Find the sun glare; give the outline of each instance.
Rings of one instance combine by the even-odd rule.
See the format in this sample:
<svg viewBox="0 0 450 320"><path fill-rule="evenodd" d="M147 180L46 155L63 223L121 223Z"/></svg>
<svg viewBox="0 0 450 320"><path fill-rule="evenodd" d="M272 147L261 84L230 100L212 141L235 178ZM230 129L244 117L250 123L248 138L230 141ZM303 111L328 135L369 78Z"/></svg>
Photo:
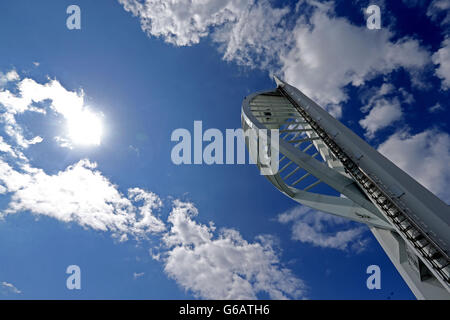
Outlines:
<svg viewBox="0 0 450 320"><path fill-rule="evenodd" d="M74 144L87 146L90 145L99 145L101 141L103 129L101 118L100 116L91 112L87 110L83 110L75 115L72 115L68 120L68 134L70 139Z"/></svg>

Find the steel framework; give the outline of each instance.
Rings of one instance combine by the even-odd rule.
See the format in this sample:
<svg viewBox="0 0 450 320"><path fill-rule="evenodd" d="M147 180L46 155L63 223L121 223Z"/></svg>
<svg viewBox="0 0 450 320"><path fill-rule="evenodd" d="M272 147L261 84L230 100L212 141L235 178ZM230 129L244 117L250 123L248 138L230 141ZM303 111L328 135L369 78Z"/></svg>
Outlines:
<svg viewBox="0 0 450 320"><path fill-rule="evenodd" d="M418 299L450 299L450 262L449 255L450 233L450 210L449 206L378 152L299 90L275 77L278 88L253 94L245 98L242 107L242 124L244 131L248 129L278 129L280 136L278 150L279 156L279 170L266 176L273 185L290 198L306 206L366 224L374 235L407 284ZM252 157L260 168L264 166L253 153ZM248 135L245 142L249 145Z"/></svg>

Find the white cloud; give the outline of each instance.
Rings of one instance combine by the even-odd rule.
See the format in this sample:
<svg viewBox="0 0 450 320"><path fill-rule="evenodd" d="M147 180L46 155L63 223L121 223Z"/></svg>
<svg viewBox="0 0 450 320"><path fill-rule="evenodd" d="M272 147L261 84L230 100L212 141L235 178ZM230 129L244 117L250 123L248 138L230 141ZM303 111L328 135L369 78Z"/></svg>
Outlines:
<svg viewBox="0 0 450 320"><path fill-rule="evenodd" d="M135 188L128 189L128 198L135 202L142 203L142 205L137 208L137 216L140 218L133 225L133 230L135 233L139 233L143 231L152 232L161 232L165 230L165 224L153 214L153 211L160 208L164 205L161 200L155 193L149 192L139 188Z"/></svg>
<svg viewBox="0 0 450 320"><path fill-rule="evenodd" d="M412 72L425 66L429 61L429 53L422 48L417 40L406 38L402 38L394 42L390 40L393 34L389 29L383 28L374 32L363 26L359 27L351 24L346 18L332 17L330 12L317 9L313 14L309 23L300 18L292 33L294 45L291 50L282 54L281 59L283 67L284 78L320 104L338 104L349 99L343 87L348 85L359 86L378 75L387 74L398 68L404 68Z"/></svg>
<svg viewBox="0 0 450 320"><path fill-rule="evenodd" d="M54 137L54 138L58 145L63 148L73 149L74 147L73 143L67 138L59 136Z"/></svg>
<svg viewBox="0 0 450 320"><path fill-rule="evenodd" d="M436 103L436 104L429 108L429 112L431 113L435 113L441 111L445 110L444 109L444 108L440 103Z"/></svg>
<svg viewBox="0 0 450 320"><path fill-rule="evenodd" d="M22 292L22 291L18 289L11 283L9 283L4 281L0 283L1 287L3 288L4 292L8 293L21 294Z"/></svg>
<svg viewBox="0 0 450 320"><path fill-rule="evenodd" d="M438 77L442 79L442 88L447 91L450 87L450 38L448 37L442 42L441 47L438 51L433 54L432 59L433 63L438 66L435 72Z"/></svg>
<svg viewBox="0 0 450 320"><path fill-rule="evenodd" d="M0 152L9 154L15 158L19 157L17 155L17 154L9 144L5 142L3 137L1 135L0 138Z"/></svg>
<svg viewBox="0 0 450 320"><path fill-rule="evenodd" d="M272 7L267 0L256 1L252 0L154 0L139 1L135 0L119 0L123 5L125 9L140 19L142 29L150 36L161 37L167 42L179 46L193 45L199 43L201 39L211 34L214 41L218 43L225 60L234 60L240 64L263 67L267 66L276 55L277 50L284 44L286 39L285 33L286 28L282 23L282 19L289 11L288 7L280 9Z"/></svg>
<svg viewBox="0 0 450 320"><path fill-rule="evenodd" d="M255 242L250 243L243 239L237 230L229 229L223 229L216 237L214 226L197 223L193 219L198 213L193 204L175 201L168 220L172 225L164 240L169 249L165 254L164 260L166 273L184 288L191 291L198 297L209 299L256 299L259 293L266 292L272 299L301 298L304 294L304 285L302 281L294 276L291 271L282 266L269 238L260 236Z"/></svg>
<svg viewBox="0 0 450 320"><path fill-rule="evenodd" d="M4 73L0 72L0 88L7 84L9 82L16 81L20 78L18 74L15 70L11 70L11 71Z"/></svg>
<svg viewBox="0 0 450 320"><path fill-rule="evenodd" d="M398 97L392 95L395 89L393 85L389 84L383 84L377 91L372 93L366 105L360 109L364 112L368 112L365 118L359 121L359 125L366 130L365 136L369 138L374 138L376 132L381 129L388 127L396 121L401 119L403 114L400 101ZM411 102L415 99L405 91L403 90L403 95L407 102Z"/></svg>
<svg viewBox="0 0 450 320"><path fill-rule="evenodd" d="M221 25L225 23L235 21L242 11L244 11L248 5L248 1L242 0L227 0L223 1L217 0L193 1L177 0L164 1L158 0L146 0L142 1L130 0L119 0L124 6L125 10L129 11L134 15L139 17L143 31L152 36L159 37L163 37L166 42L181 46L196 44L200 42L200 38L207 36L211 27Z"/></svg>
<svg viewBox="0 0 450 320"><path fill-rule="evenodd" d="M415 102L415 99L413 95L405 90L404 88L400 88L399 91L401 95L402 99L402 103L411 104Z"/></svg>
<svg viewBox="0 0 450 320"><path fill-rule="evenodd" d="M17 123L16 116L28 112L35 112L43 114L47 114L47 106L37 104L49 100L49 109L57 114L62 115L66 121L67 127L64 131L65 136L57 138L57 142L60 142L64 146L72 147L72 141L82 133L91 132L89 125L91 118L99 119L98 114L92 112L84 103L84 94L82 91L78 92L73 92L66 89L56 80L50 80L44 84L38 83L32 79L26 78L17 83L18 94L15 94L8 90L0 91L0 105L5 111L0 117L0 121L4 123L5 131L8 135L14 138L19 146L26 149L29 145L41 142L42 138L38 136L31 139L25 138L23 128ZM74 124L79 127L85 126L84 130L78 130L79 135L74 137L73 132L69 130ZM99 136L96 135L94 143L99 144ZM96 122L92 124L98 127Z"/></svg>
<svg viewBox="0 0 450 320"><path fill-rule="evenodd" d="M325 213L313 210L307 207L301 206L297 206L284 213L278 215L278 222L285 224L292 223L292 239L304 243L308 243L318 247L345 250L350 250L356 252L362 252L366 247L368 239L363 237L363 233L368 229L364 226L356 227L348 227L349 221L345 219ZM342 229L336 232L336 228ZM342 227L347 227L343 231Z"/></svg>
<svg viewBox="0 0 450 320"><path fill-rule="evenodd" d="M27 141L28 144L31 145L41 143L43 140L43 138L39 136L35 136L35 137Z"/></svg>
<svg viewBox="0 0 450 320"><path fill-rule="evenodd" d="M134 272L133 275L133 277L135 280L144 276L145 273L143 272L138 273Z"/></svg>
<svg viewBox="0 0 450 320"><path fill-rule="evenodd" d="M41 169L23 166L21 171L16 170L4 161L0 159L0 180L11 195L11 200L4 214L10 214L22 211L29 211L37 215L46 215L64 222L75 222L84 227L88 227L96 230L109 231L115 236L125 240L130 235L140 238L144 238L150 233L157 233L165 230L165 224L152 213L162 206L161 200L154 194L137 188L129 189L129 198L122 195L114 185L99 172L95 170L96 164L86 160L82 160L53 175L48 175ZM136 204L142 202L141 207Z"/></svg>
<svg viewBox="0 0 450 320"><path fill-rule="evenodd" d="M450 171L448 170L450 161L450 136L446 133L436 130L427 130L413 135L405 131L396 133L390 137L377 148L381 153L414 178L442 199L448 203L450 200Z"/></svg>
<svg viewBox="0 0 450 320"><path fill-rule="evenodd" d="M442 19L440 23L442 24L440 25L445 25L450 23L450 0L433 0L430 4L427 11L427 15L434 21L439 21L437 20Z"/></svg>
<svg viewBox="0 0 450 320"><path fill-rule="evenodd" d="M289 11L288 7L280 9L272 7L268 1L262 0L250 5L238 15L234 23L228 23L222 28L217 28L213 34L213 40L219 44L219 49L224 52L223 58L227 61L234 61L239 64L266 69L270 69L279 62L278 56L280 51L288 47L286 41L289 38L286 24L283 19Z"/></svg>

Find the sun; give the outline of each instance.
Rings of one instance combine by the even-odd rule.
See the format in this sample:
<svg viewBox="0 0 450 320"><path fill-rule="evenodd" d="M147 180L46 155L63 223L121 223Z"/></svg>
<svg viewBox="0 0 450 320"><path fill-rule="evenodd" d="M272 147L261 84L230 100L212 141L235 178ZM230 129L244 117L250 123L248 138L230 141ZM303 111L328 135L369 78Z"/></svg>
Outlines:
<svg viewBox="0 0 450 320"><path fill-rule="evenodd" d="M68 135L73 144L87 146L93 146L100 145L101 140L103 132L103 126L101 116L90 111L86 109L71 115L67 121Z"/></svg>

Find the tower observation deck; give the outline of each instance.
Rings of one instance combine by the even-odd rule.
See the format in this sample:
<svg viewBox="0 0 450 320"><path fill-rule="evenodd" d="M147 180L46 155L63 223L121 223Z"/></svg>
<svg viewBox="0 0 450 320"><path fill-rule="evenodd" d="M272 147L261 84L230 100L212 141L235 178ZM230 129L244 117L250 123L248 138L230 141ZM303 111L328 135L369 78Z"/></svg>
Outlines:
<svg viewBox="0 0 450 320"><path fill-rule="evenodd" d="M244 131L250 129L278 129L280 137L278 146L279 168L265 177L280 191L292 199L311 208L363 223L367 225L415 296L419 299L450 299L450 207L444 202L391 162L299 90L276 77L277 89L254 93L244 99L242 107L242 124ZM261 168L265 166L252 154L257 165ZM246 136L247 147L250 138Z"/></svg>

